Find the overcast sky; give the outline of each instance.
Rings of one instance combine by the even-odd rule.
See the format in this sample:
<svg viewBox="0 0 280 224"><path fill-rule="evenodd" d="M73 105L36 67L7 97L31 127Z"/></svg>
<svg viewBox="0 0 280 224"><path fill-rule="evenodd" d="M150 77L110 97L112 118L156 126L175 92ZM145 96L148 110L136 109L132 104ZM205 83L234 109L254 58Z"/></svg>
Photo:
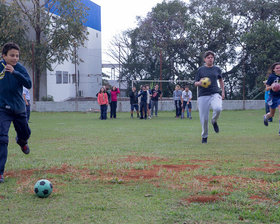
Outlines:
<svg viewBox="0 0 280 224"><path fill-rule="evenodd" d="M137 24L136 19L137 16L144 17L151 11L153 7L155 7L157 3L160 3L164 0L91 0L95 3L101 6L101 12L102 46L102 63L107 63L111 59L105 54L108 49L109 42L112 40L112 37L121 32L130 28L135 28Z"/></svg>

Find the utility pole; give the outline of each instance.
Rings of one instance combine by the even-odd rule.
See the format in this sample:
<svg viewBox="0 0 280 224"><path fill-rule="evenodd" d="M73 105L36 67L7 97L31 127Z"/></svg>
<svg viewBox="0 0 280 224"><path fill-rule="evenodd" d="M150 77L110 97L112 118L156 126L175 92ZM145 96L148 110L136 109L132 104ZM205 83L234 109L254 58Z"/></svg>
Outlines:
<svg viewBox="0 0 280 224"><path fill-rule="evenodd" d="M34 42L32 42L32 77L33 81L32 79L33 85L33 105L35 102L35 98L36 100L35 93L35 64L34 49Z"/></svg>
<svg viewBox="0 0 280 224"><path fill-rule="evenodd" d="M243 75L243 110L245 110L245 67L244 62L242 67Z"/></svg>
<svg viewBox="0 0 280 224"><path fill-rule="evenodd" d="M162 50L160 50L160 87L161 93L163 92L162 87L162 81L161 83L162 79ZM162 100L162 94L160 96L160 100Z"/></svg>
<svg viewBox="0 0 280 224"><path fill-rule="evenodd" d="M120 89L121 75L121 71L120 58L120 47L121 47L119 42L119 59L118 57L119 65L119 89Z"/></svg>
<svg viewBox="0 0 280 224"><path fill-rule="evenodd" d="M78 96L78 84L77 69L77 54L76 43L74 43L74 57L75 61L74 59L75 67L75 83L76 95L76 99Z"/></svg>

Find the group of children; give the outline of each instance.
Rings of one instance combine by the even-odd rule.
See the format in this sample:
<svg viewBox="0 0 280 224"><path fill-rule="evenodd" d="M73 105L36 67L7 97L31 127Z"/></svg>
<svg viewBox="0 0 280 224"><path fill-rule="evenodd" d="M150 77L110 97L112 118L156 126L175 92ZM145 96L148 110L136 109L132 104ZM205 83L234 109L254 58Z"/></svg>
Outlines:
<svg viewBox="0 0 280 224"><path fill-rule="evenodd" d="M114 85L110 91L108 87L103 86L97 94L96 93L98 104L100 105L100 109L101 113L100 118L102 120L106 120L107 118L107 110L109 104L110 106L110 118L116 118L117 100L117 96L120 92L118 88L115 86Z"/></svg>
<svg viewBox="0 0 280 224"><path fill-rule="evenodd" d="M150 119L153 117L154 111L155 113L156 118L158 114L158 100L162 93L159 89L159 85L157 83L154 88L151 91L149 85L143 85L141 86L139 91L137 93L135 85L132 87L132 91L129 93L131 109L131 118L133 118L133 114L134 110L136 110L137 116L137 118L144 119ZM140 117L139 114L139 104L140 106Z"/></svg>
<svg viewBox="0 0 280 224"><path fill-rule="evenodd" d="M129 94L131 111L130 109L130 116L132 119L135 110L137 114L137 118L144 119L151 119L155 114L156 118L158 114L158 104L159 98L163 95L157 83L154 88L150 90L150 85L141 85L139 91L137 91L135 86L133 86ZM100 113L101 111L100 120L107 120L107 108L110 102L111 110L111 117L116 118L117 98L117 94L119 94L119 89L114 86L110 92L104 85L97 94L97 100L100 107ZM187 85L184 90L181 90L179 85L176 85L175 91L173 93L173 98L175 103L176 113L177 118L181 117L182 119L185 118L185 111L187 107L187 118L192 119L191 115L192 105L191 101L192 97L192 92Z"/></svg>

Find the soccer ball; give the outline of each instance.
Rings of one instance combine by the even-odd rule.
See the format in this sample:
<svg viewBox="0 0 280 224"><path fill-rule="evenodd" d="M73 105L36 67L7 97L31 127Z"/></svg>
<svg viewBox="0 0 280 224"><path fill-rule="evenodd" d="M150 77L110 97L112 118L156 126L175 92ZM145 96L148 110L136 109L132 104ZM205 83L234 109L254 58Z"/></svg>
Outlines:
<svg viewBox="0 0 280 224"><path fill-rule="evenodd" d="M278 92L280 89L280 84L278 83L274 83L270 86L272 86L272 90L275 92Z"/></svg>
<svg viewBox="0 0 280 224"><path fill-rule="evenodd" d="M38 181L37 182L34 186L34 191L37 196L41 198L45 198L47 197L52 193L53 187L50 181L45 179L42 179Z"/></svg>
<svg viewBox="0 0 280 224"><path fill-rule="evenodd" d="M207 77L205 77L201 79L201 86L205 88L208 88L211 84L211 80Z"/></svg>

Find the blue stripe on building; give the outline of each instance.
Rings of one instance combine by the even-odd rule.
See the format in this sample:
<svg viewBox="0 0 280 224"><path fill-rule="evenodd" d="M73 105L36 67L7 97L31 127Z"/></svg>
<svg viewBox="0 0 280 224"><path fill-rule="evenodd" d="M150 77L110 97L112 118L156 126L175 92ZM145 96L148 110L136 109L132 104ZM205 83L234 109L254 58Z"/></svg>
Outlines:
<svg viewBox="0 0 280 224"><path fill-rule="evenodd" d="M101 31L101 7L90 0L80 0L89 10L87 11L88 15L87 14L86 20L87 20L84 25L87 27L89 27L98 31ZM56 12L51 10L51 12L57 15L60 15ZM48 7L48 4L46 4L46 7Z"/></svg>
<svg viewBox="0 0 280 224"><path fill-rule="evenodd" d="M87 22L84 25L88 27L92 28L96 30L101 31L101 7L93 2L89 0L81 0L82 3L86 5L89 9L87 18Z"/></svg>

